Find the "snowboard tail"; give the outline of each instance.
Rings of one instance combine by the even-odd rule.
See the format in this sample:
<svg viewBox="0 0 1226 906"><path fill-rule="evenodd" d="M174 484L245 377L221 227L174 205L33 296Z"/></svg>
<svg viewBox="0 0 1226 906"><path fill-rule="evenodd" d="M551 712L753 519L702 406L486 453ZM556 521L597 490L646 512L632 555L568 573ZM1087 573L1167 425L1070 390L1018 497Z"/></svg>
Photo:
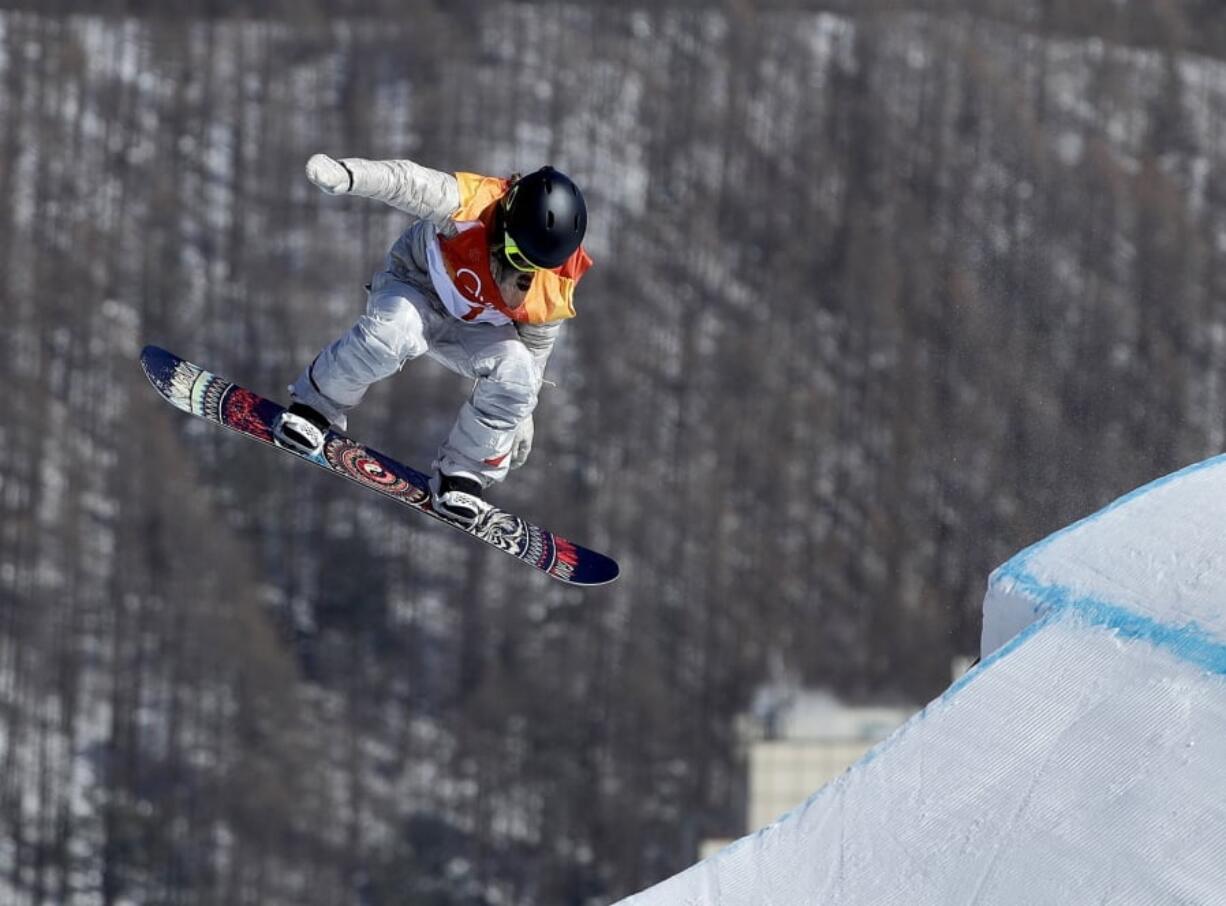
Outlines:
<svg viewBox="0 0 1226 906"><path fill-rule="evenodd" d="M272 425L285 407L155 346L147 346L141 353L141 365L150 382L163 398L179 409L268 444L378 492L487 543L561 582L583 586L607 584L617 578L620 569L612 558L572 542L515 515L492 507L470 529L445 518L432 509L427 475L335 431L328 431L321 452L310 456L274 443Z"/></svg>

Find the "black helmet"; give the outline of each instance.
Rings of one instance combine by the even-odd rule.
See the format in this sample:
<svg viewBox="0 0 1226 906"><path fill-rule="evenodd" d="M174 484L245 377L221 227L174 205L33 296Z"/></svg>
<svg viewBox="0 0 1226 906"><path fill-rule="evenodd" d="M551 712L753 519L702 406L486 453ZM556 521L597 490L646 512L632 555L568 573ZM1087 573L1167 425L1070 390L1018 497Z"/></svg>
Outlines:
<svg viewBox="0 0 1226 906"><path fill-rule="evenodd" d="M515 247L531 264L544 268L558 268L579 248L586 230L587 215L585 202L579 188L565 175L548 165L519 179L511 188L504 201L504 225L509 238L506 250L513 251Z"/></svg>

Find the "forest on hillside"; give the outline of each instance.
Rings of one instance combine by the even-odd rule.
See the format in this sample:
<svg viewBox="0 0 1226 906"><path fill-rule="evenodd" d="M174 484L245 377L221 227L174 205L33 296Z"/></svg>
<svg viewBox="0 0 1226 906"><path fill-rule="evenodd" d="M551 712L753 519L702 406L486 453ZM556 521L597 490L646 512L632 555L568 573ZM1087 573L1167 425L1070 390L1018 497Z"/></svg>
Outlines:
<svg viewBox="0 0 1226 906"><path fill-rule="evenodd" d="M0 612L0 902L14 904L597 906L688 866L701 840L742 830L746 779L737 722L765 686L827 688L850 702L924 703L946 688L951 658L975 653L987 574L1011 554L1147 481L1222 450L1226 436L1226 32L1210 2L675 3L631 8L585 3L256 3L0 2ZM491 499L622 562L620 582L595 591L572 590L365 491L171 410L149 388L135 359L152 342L273 397L362 311L365 284L407 219L368 199L324 197L302 174L316 151L503 175L552 163L576 177L588 199L592 258L538 407L535 452ZM377 387L349 420L353 436L424 468L468 393L467 382L423 359Z"/></svg>

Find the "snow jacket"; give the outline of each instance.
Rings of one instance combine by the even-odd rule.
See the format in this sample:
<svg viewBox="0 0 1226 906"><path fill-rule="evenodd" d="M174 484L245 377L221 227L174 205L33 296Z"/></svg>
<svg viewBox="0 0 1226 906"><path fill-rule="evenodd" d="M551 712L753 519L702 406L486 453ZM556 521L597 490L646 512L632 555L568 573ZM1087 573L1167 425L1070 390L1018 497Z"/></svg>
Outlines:
<svg viewBox="0 0 1226 906"><path fill-rule="evenodd" d="M497 203L510 188L510 180L467 173L447 174L406 160L370 160L346 157L340 161L353 175L348 193L380 200L417 219L396 241L388 255L386 270L434 297L455 318L474 323L514 324L521 339L531 352L538 380L543 378L545 366L563 322L574 316L574 289L592 262L582 247L558 269L537 271L521 306L513 310L504 304L501 288L511 286L520 273L489 253L490 237Z"/></svg>

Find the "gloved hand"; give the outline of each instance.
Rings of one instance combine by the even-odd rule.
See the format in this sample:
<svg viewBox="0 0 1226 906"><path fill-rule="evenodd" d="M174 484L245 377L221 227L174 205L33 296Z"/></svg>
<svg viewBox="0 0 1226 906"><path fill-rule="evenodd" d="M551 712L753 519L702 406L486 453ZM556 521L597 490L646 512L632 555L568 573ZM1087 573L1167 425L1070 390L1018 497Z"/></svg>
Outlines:
<svg viewBox="0 0 1226 906"><path fill-rule="evenodd" d="M306 172L307 178L324 192L331 195L345 194L353 189L353 175L351 170L343 163L325 154L315 154L308 161L306 165Z"/></svg>
<svg viewBox="0 0 1226 906"><path fill-rule="evenodd" d="M516 469L524 465L532 448L534 433L534 421L531 414L519 424L513 439L509 469Z"/></svg>

